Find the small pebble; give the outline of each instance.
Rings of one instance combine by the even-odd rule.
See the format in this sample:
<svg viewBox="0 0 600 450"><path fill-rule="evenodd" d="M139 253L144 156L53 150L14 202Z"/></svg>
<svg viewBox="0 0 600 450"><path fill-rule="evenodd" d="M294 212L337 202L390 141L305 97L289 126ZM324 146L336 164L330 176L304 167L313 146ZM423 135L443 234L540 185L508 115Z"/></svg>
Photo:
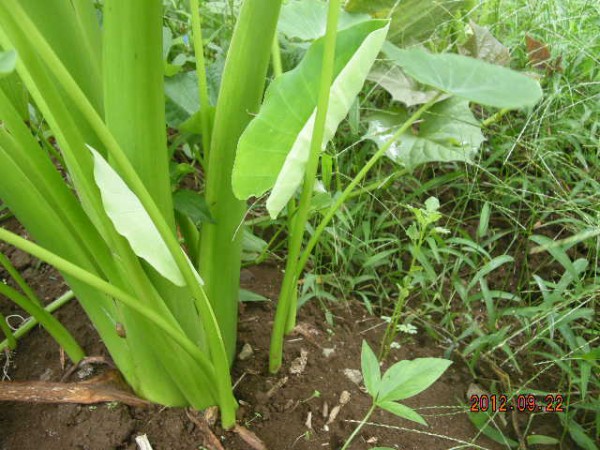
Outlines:
<svg viewBox="0 0 600 450"><path fill-rule="evenodd" d="M335 351L335 348L323 348L322 351L322 353L325 358L330 358L328 357L332 356Z"/></svg>
<svg viewBox="0 0 600 450"><path fill-rule="evenodd" d="M339 403L342 406L346 405L350 400L351 396L351 394L347 391L343 391L340 396Z"/></svg>
<svg viewBox="0 0 600 450"><path fill-rule="evenodd" d="M245 343L242 348L238 356L239 360L243 361L251 357L254 353L253 349L249 343Z"/></svg>
<svg viewBox="0 0 600 450"><path fill-rule="evenodd" d="M308 351L301 349L300 356L295 359L291 364L289 371L290 373L295 375L299 375L303 373L306 367L308 359Z"/></svg>
<svg viewBox="0 0 600 450"><path fill-rule="evenodd" d="M357 385L361 385L360 384L363 378L360 370L352 369L344 369L344 375L351 381Z"/></svg>

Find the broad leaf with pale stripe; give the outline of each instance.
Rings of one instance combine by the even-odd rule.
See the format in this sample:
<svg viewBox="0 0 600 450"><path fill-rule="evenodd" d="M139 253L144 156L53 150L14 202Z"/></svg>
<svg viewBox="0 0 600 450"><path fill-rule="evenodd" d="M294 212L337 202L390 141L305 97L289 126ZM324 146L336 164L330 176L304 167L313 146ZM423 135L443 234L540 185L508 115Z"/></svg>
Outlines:
<svg viewBox="0 0 600 450"><path fill-rule="evenodd" d="M319 0L292 0L283 5L278 25L278 29L289 38L294 39L298 39L306 41L313 40L325 35L326 29L328 4ZM369 15L365 14L352 14L342 10L339 17L338 29L343 29L362 21L367 21L371 19Z"/></svg>
<svg viewBox="0 0 600 450"><path fill-rule="evenodd" d="M116 172L96 150L88 146L94 158L94 177L101 194L103 204L106 212L119 234L126 238L135 254L147 261L154 269L171 282L178 286L186 286L185 280L166 244L162 238L154 223L138 198ZM201 279L194 269L199 283L203 284Z"/></svg>
<svg viewBox="0 0 600 450"><path fill-rule="evenodd" d="M421 49L416 49L405 50L388 44L385 48L385 53L406 73L421 83L434 87L442 91L479 104L498 108L515 109L531 107L538 103L542 96L542 91L538 82L532 78L513 70L472 58L451 53L433 54Z"/></svg>
<svg viewBox="0 0 600 450"><path fill-rule="evenodd" d="M281 76L273 82L267 91L264 103L258 115L249 125L239 141L232 182L235 195L240 199L246 199L252 196L260 196L272 188L272 192L267 202L267 207L272 217L276 217L301 185L310 151L310 147L316 113L319 82L324 46L323 38L312 44L301 63L293 70ZM358 24L339 32L337 39L334 76L324 138L323 147L332 139L340 123L346 116L355 98L360 91L385 39L389 25L387 21L372 20Z"/></svg>

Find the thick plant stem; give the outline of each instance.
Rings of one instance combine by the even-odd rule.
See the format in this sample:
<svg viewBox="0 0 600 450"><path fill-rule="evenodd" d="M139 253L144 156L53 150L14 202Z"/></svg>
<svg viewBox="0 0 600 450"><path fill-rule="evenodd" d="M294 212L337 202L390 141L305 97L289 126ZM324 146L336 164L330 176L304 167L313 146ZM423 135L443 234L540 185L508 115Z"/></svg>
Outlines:
<svg viewBox="0 0 600 450"><path fill-rule="evenodd" d="M194 49L196 61L196 71L198 80L200 107L200 115L202 136L203 156L204 160L208 161L210 152L211 134L211 107L208 93L208 89L202 32L201 19L199 9L199 0L190 0L193 40Z"/></svg>
<svg viewBox="0 0 600 450"><path fill-rule="evenodd" d="M176 342L198 362L207 375L208 379L214 378L215 373L207 358L194 343L187 338L184 333L174 327L161 315L148 308L139 300L95 275L79 267L51 252L4 229L0 228L0 239L22 250L55 267L60 271L77 279L103 292L136 311L153 323Z"/></svg>
<svg viewBox="0 0 600 450"><path fill-rule="evenodd" d="M300 254L304 233L310 210L311 201L321 153L322 149L330 96L331 85L333 80L337 30L341 4L341 0L330 0L329 5L326 34L317 110L311 143L310 156L306 169L303 188L293 223L285 275L277 309L271 341L270 362L270 371L275 374L281 366L284 334L294 328L296 319L297 299L295 292L297 283L296 268Z"/></svg>
<svg viewBox="0 0 600 450"><path fill-rule="evenodd" d="M39 56L56 78L60 80L64 90L86 119L114 161L123 178L141 201L168 247L192 294L206 330L212 364L217 375L215 381L218 400L222 415L222 423L225 428L231 428L235 423L235 415L236 403L232 393L232 383L220 329L204 289L198 283L196 277L170 226L122 150L92 105L47 42L35 27L16 1L10 1L10 8L0 2L0 10L15 19L15 23L19 23L21 29L26 30L28 37L35 45ZM147 317L147 312L130 302L126 303L122 302ZM198 360L198 354L194 359Z"/></svg>
<svg viewBox="0 0 600 450"><path fill-rule="evenodd" d="M46 306L45 309L50 315L73 299L75 297L74 292L70 290ZM40 323L34 316L29 318L20 326L14 331L13 336L17 340L24 336L36 326ZM10 348L8 340L0 341L0 352L4 351L6 348Z"/></svg>
<svg viewBox="0 0 600 450"><path fill-rule="evenodd" d="M396 132L369 160L328 210L311 237L301 256L297 266L295 275L298 279L304 269L308 260L322 233L340 208L351 195L354 190L372 168L385 154L394 143L427 111L438 101L441 94L439 94L427 103L421 106Z"/></svg>
<svg viewBox="0 0 600 450"><path fill-rule="evenodd" d="M106 0L104 6L104 56L103 65L105 121L112 134L119 143L152 197L167 220L171 228L175 233L175 224L170 180L165 121L162 45L162 0Z"/></svg>
<svg viewBox="0 0 600 450"><path fill-rule="evenodd" d="M365 416L353 432L346 441L344 445L341 450L346 450L357 435L364 426L371 416L375 410L377 405L373 404Z"/></svg>
<svg viewBox="0 0 600 450"><path fill-rule="evenodd" d="M280 77L283 73L280 44L279 43L279 38L276 32L273 40L272 55L272 66L274 78Z"/></svg>
<svg viewBox="0 0 600 450"><path fill-rule="evenodd" d="M258 111L262 97L278 18L282 0L245 0L242 6L228 53L215 117L207 175L205 197L214 219L215 224L204 224L201 233L200 272L205 281L205 288L222 331L228 361L232 363L235 356L242 235L241 227L246 209L246 203L237 199L233 194L231 176L239 138L252 118L252 114Z"/></svg>

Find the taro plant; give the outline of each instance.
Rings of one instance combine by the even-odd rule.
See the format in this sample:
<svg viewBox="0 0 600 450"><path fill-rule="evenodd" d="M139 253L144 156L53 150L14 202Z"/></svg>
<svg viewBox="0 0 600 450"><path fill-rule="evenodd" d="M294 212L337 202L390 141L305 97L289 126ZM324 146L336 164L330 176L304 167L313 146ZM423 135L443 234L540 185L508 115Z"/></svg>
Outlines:
<svg viewBox="0 0 600 450"><path fill-rule="evenodd" d="M216 226L205 224L201 233L186 233L185 248L197 249L201 239L202 252L191 262L181 248L176 230L191 230L188 216L175 215L169 175L163 82L162 33L162 1L105 1L101 27L92 1L4 1L0 7L1 75L10 74L0 91L0 170L2 177L0 197L38 243L34 244L0 228L0 238L59 268L101 336L122 374L138 395L162 404L202 408L216 404L221 408L224 427L232 427L236 417L229 370L235 347L241 240L236 232L245 206L232 195L229 180L238 138L260 103L281 2L245 1L240 11L229 50L214 118L202 95L203 157L208 161L206 196ZM18 101L26 91L52 131L60 153L39 146L39 136L29 130ZM203 48L197 1L192 3L195 50L201 55ZM201 56L197 58L200 81L204 79ZM56 162L69 174L65 178L57 169ZM70 355L75 362L81 355Z"/></svg>
<svg viewBox="0 0 600 450"><path fill-rule="evenodd" d="M386 18L342 13L340 0L330 0L319 29L299 65L282 75L275 57L276 77L262 97L271 53L279 55L275 37L282 0L245 0L239 9L224 67L216 105L208 98L201 23L197 1L190 1L200 108L197 117L202 138L196 156L202 162L205 179L204 198L211 217L197 229L197 220L184 212L198 208L198 197L172 194L165 117L162 5L161 0L105 0L101 27L93 2L86 0L6 0L0 3L0 76L7 75L0 86L0 197L38 244L34 244L0 227L1 239L57 267L85 309L126 380L141 397L166 405L220 406L224 427L234 426L236 406L229 371L235 349L244 215L248 198L272 190L266 204L272 218L286 210L290 229L288 261L273 332L270 366L273 372L281 366L283 334L295 327L297 282L321 233L376 162L386 154L409 168L429 161L467 161L480 144L472 140L478 126L470 112L468 102L503 108L531 106L540 98L539 84L515 72L456 55L433 55L421 50L405 50L385 42L391 22ZM331 205L302 252L302 246L322 151L350 110L382 48L389 59L411 77L439 91L414 111L396 115L372 136L380 148ZM34 104L55 138L55 145L28 127L28 103ZM413 135L412 126L422 119L419 136Z"/></svg>

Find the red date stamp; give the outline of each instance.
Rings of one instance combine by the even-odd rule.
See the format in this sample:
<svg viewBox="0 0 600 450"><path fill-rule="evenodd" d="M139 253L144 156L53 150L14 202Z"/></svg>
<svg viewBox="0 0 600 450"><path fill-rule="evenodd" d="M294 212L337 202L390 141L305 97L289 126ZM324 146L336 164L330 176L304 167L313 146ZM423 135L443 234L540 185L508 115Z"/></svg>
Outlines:
<svg viewBox="0 0 600 450"><path fill-rule="evenodd" d="M532 394L519 394L511 397L504 394L486 394L482 395L472 395L469 400L471 412L510 412L514 411L523 412L565 412L564 401L563 395L559 394L549 394L543 397L539 397Z"/></svg>

